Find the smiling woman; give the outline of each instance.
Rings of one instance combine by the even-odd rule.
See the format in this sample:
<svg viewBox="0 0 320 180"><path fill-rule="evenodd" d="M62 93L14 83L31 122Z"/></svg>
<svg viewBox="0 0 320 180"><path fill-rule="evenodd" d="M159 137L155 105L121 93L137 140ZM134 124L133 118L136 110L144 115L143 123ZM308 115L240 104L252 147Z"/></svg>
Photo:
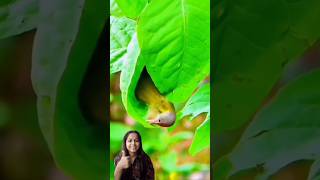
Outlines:
<svg viewBox="0 0 320 180"><path fill-rule="evenodd" d="M138 131L128 131L125 135L123 139L122 150L120 154L116 156L114 161L116 166L114 174L116 180L154 180L154 170L152 162L148 155L144 151L142 147L142 143L141 136Z"/></svg>

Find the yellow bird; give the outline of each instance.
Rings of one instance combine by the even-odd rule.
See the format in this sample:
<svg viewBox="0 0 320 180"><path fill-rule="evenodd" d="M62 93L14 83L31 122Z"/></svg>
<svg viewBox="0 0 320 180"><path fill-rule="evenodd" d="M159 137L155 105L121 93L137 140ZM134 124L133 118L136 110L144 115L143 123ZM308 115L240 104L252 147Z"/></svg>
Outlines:
<svg viewBox="0 0 320 180"><path fill-rule="evenodd" d="M153 125L158 125L164 127L169 127L173 125L176 119L176 115L174 105L168 101L165 96L161 95L146 70L144 68L144 70L141 75L136 89L136 95L140 101L144 102L148 107L148 122Z"/></svg>

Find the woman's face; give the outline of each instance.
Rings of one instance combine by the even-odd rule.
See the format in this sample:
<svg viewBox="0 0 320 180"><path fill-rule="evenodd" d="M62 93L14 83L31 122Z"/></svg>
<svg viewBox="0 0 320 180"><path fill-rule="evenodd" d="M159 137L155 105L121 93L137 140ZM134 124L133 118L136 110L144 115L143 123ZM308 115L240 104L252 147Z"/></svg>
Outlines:
<svg viewBox="0 0 320 180"><path fill-rule="evenodd" d="M138 150L140 146L140 142L137 134L135 133L130 133L127 138L126 141L126 147L130 153L136 153Z"/></svg>

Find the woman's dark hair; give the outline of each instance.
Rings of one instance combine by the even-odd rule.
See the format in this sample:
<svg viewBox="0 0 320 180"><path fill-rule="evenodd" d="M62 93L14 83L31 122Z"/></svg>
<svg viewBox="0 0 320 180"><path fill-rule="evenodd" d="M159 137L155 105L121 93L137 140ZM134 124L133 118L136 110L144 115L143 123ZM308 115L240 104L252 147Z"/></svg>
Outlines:
<svg viewBox="0 0 320 180"><path fill-rule="evenodd" d="M130 155L129 154L128 149L126 147L126 141L128 137L131 133L133 133L137 134L139 142L140 142L140 144L139 148L137 152L137 155L141 155L144 154L142 143L142 141L140 133L138 131L134 131L132 130L130 131L129 131L124 135L122 145L122 150L124 151L126 156Z"/></svg>

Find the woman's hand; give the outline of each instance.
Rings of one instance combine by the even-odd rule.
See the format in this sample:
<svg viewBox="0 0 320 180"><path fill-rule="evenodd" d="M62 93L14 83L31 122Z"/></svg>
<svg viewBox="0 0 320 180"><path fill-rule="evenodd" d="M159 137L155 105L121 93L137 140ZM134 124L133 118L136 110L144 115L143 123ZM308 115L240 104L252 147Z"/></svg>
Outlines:
<svg viewBox="0 0 320 180"><path fill-rule="evenodd" d="M114 176L115 176L115 180L120 180L123 172L123 169L125 169L129 168L130 162L130 158L129 156L125 156L125 152L123 150L122 152L121 159L119 161L116 166Z"/></svg>
<svg viewBox="0 0 320 180"><path fill-rule="evenodd" d="M125 152L123 151L122 150L122 155L120 161L118 162L118 166L122 168L122 169L126 169L129 168L130 164L130 156L125 156Z"/></svg>

